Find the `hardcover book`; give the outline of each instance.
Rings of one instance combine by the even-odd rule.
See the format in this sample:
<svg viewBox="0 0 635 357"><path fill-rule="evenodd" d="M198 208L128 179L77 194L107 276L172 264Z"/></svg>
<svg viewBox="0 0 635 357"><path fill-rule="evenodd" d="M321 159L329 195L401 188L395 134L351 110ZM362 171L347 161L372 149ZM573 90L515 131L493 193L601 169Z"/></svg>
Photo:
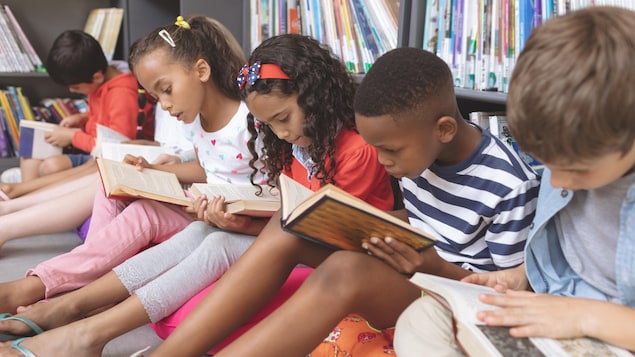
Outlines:
<svg viewBox="0 0 635 357"><path fill-rule="evenodd" d="M377 208L333 185L329 184L314 192L287 176L282 174L279 180L279 187L281 194L281 203L282 225L283 229L306 239L337 249L363 251L362 243L372 237L384 238L389 237L403 242L420 251L434 245L435 238L392 215Z"/></svg>
<svg viewBox="0 0 635 357"><path fill-rule="evenodd" d="M490 356L494 357L513 356L559 356L563 357L574 356L605 356L622 357L633 356L630 352L590 338L579 338L558 340L549 338L515 338L509 335L509 327L487 326L476 318L477 311L494 310L498 307L481 303L477 296L481 294L500 294L491 288L418 272L411 277L410 281L421 288L442 305L451 311L456 327L455 336L463 351L469 356Z"/></svg>
<svg viewBox="0 0 635 357"><path fill-rule="evenodd" d="M177 177L174 173L151 169L138 170L135 166L121 162L97 157L96 160L98 169L105 193L107 198L121 199L145 198L168 203L184 206L191 206L191 200L186 195Z"/></svg>
<svg viewBox="0 0 635 357"><path fill-rule="evenodd" d="M275 189L271 189L267 186L263 186L261 191L258 187L250 185L224 184L195 183L190 187L189 192L196 198L203 194L210 198L217 196L224 196L226 205L225 211L234 214L246 215L254 217L271 217L274 213L280 209L280 193Z"/></svg>
<svg viewBox="0 0 635 357"><path fill-rule="evenodd" d="M56 124L27 120L21 120L19 126L20 130L19 141L19 156L23 158L44 159L54 155L58 155L62 154L62 148L51 144L47 143L45 139L46 134L54 130L57 126Z"/></svg>

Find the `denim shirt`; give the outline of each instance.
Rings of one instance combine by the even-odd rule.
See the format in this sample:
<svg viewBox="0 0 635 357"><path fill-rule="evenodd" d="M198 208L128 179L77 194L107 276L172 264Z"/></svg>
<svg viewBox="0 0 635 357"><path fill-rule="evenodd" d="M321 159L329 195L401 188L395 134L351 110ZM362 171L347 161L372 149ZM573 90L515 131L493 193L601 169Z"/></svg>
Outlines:
<svg viewBox="0 0 635 357"><path fill-rule="evenodd" d="M573 196L573 191L554 188L550 185L550 173L546 168L543 172L536 213L525 249L526 257L526 272L530 284L535 292L566 296L597 299L607 301L611 298L587 283L573 271L564 257L558 237L554 216L569 203ZM635 184L629 188L620 211L620 223L616 257L616 283L621 304L635 308Z"/></svg>

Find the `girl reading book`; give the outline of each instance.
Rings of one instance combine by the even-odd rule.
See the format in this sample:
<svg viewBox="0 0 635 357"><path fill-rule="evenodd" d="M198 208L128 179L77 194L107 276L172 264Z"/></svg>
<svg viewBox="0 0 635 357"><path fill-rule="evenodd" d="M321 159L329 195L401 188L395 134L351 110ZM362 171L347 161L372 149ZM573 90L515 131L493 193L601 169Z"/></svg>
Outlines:
<svg viewBox="0 0 635 357"><path fill-rule="evenodd" d="M342 64L315 40L297 35L283 35L265 41L257 48L238 76L238 83L250 111L247 122L251 134L249 147L254 159L263 158L269 171L266 183L274 187L279 174L284 173L313 190L331 182L382 210L393 209L393 197L388 175L377 159L377 150L365 143L353 127L353 83ZM23 341L20 346L37 353L53 346L70 354L79 353L74 348L97 353L110 339L133 328L167 315L171 310L156 310L157 300L178 301L193 286L200 290L210 284L204 276L217 273L213 269L228 263L219 259L214 251L220 248L218 239L204 239L184 261L173 267L164 263L182 239L190 239L192 234L169 240L138 255L88 286L42 304L38 304L20 314L48 328L73 321L95 309L128 298L109 310ZM196 338L188 336L188 344L203 353L241 325L245 323L275 295L298 263L316 266L331 253L331 249L297 238L281 230L279 214L275 214L257 237L233 234L226 239L245 240L245 255L238 259L227 280L223 278L212 288L207 287L181 309L189 312L202 295L210 291L213 303L217 293L231 301L210 314L207 297L197 309L202 314L189 314L184 331L200 322L198 316L213 320L224 330L217 335L215 330L205 331ZM239 228L246 224L253 228L252 218L229 215L222 211L223 197L210 198L204 213L202 204L198 207L204 218L226 229ZM143 286L130 285L130 278L139 272L132 262L147 258L162 250L166 252L149 260L155 268L154 275L145 273L150 280L142 282ZM61 340L59 335L83 330L81 341ZM252 182L264 173L261 166L252 165ZM232 279L240 279L240 286L249 286L251 290L245 295L237 288ZM274 309L281 301L275 301L264 309ZM211 229L198 224L199 234ZM177 334L167 339L178 341L181 337ZM81 306L80 310L70 311L70 306ZM183 355L181 349L168 355ZM139 72L139 79L145 84L145 77ZM260 138L263 144L261 149L256 145Z"/></svg>
<svg viewBox="0 0 635 357"><path fill-rule="evenodd" d="M134 162L140 167L149 167L174 172L181 182L232 182L250 184L252 169L249 164L252 157L246 145L250 137L246 123L247 108L241 101L234 74L244 61L242 49L226 28L216 21L200 16L155 31L137 44L131 63L133 72L150 93L157 96L163 109L182 122L185 134L193 142L199 160L184 164L150 165L144 160L138 159ZM102 191L95 196L91 226L85 243L70 252L44 262L30 271L27 277L1 286L0 292L12 295L1 301L2 312L15 312L18 306L31 304L41 299L81 287L96 279L138 252L167 239L183 229L198 216L194 210L187 211L180 207L149 200L120 201L106 199ZM220 162L211 150L225 155L227 159ZM253 177L254 182L263 181L262 177ZM8 324L16 321L4 321Z"/></svg>

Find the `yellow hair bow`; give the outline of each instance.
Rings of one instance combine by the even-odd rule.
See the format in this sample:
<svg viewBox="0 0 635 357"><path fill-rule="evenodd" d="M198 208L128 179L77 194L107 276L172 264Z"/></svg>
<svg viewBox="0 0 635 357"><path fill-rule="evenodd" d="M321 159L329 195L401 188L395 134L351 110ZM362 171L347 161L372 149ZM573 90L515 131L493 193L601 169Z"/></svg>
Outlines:
<svg viewBox="0 0 635 357"><path fill-rule="evenodd" d="M175 23L176 26L186 29L190 29L191 28L188 22L186 21L185 20L183 16L178 16Z"/></svg>

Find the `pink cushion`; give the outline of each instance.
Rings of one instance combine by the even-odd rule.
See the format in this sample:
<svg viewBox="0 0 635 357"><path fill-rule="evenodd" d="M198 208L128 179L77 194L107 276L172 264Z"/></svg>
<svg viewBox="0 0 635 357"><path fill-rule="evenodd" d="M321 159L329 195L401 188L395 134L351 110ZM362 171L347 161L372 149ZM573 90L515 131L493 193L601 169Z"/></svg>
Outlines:
<svg viewBox="0 0 635 357"><path fill-rule="evenodd" d="M295 268L291 273L289 277L282 287L269 303L253 316L242 326L220 343L211 349L207 354L213 354L217 352L254 326L261 320L267 316L288 299L300 286L313 270L312 268ZM160 338L165 339L171 334L178 325L196 306L199 302L215 284L215 282L194 296L180 308L171 315L156 323L149 325L156 333Z"/></svg>

